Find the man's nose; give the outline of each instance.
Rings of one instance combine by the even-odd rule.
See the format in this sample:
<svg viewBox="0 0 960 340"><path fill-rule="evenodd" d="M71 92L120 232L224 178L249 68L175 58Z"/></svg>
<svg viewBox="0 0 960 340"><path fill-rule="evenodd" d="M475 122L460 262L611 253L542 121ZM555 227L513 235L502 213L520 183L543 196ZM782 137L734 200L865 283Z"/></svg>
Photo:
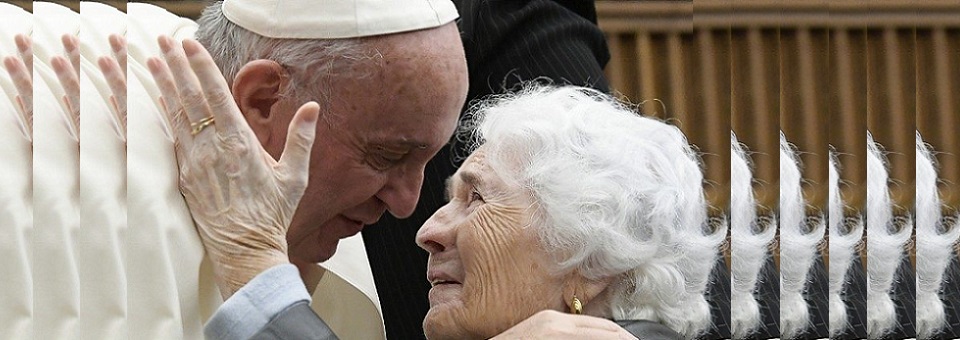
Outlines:
<svg viewBox="0 0 960 340"><path fill-rule="evenodd" d="M423 172L421 168L419 171L406 171L397 175L390 179L386 186L382 189L379 195L381 200L386 204L389 212L394 216L398 218L406 218L413 214L417 205L423 180Z"/></svg>

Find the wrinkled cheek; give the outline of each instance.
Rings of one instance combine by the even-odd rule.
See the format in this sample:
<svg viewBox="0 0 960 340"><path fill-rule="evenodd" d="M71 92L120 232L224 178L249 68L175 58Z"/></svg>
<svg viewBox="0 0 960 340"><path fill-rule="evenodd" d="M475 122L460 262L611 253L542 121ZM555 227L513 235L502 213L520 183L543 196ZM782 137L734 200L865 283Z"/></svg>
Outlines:
<svg viewBox="0 0 960 340"><path fill-rule="evenodd" d="M491 337L504 331L521 319L525 308L521 305L523 300L520 295L523 289L517 289L517 282L521 281L524 273L520 272L516 262L522 259L525 250L521 248L519 240L521 236L522 216L520 210L506 207L485 207L477 211L461 242L461 256L465 265L467 282L464 288L465 306L468 312L466 316L476 328L472 333L485 337Z"/></svg>
<svg viewBox="0 0 960 340"><path fill-rule="evenodd" d="M472 319L467 317L465 309L461 308L449 308L448 305L443 307L435 307L429 311L424 321L423 327L426 336L431 340L456 339L466 339L471 338L467 329L469 326L465 322Z"/></svg>

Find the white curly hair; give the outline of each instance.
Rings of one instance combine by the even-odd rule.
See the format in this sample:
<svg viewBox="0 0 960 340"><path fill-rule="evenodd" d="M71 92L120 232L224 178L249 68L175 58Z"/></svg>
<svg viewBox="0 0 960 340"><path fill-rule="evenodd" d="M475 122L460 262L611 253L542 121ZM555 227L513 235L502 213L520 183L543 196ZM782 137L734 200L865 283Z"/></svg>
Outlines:
<svg viewBox="0 0 960 340"><path fill-rule="evenodd" d="M825 224L819 215L808 215L806 211L807 205L802 192L802 179L799 161L792 146L780 131L780 192L779 197L780 207L780 236L781 252L780 263L780 303L781 337L789 340L800 335L810 326L808 304L804 297L809 272L819 254L818 247L824 236Z"/></svg>
<svg viewBox="0 0 960 340"><path fill-rule="evenodd" d="M857 254L857 247L860 243L863 230L862 220L857 216L844 217L844 210L845 205L841 196L839 172L839 161L836 153L831 151L829 161L829 192L828 215L829 251L830 256L829 267L829 333L831 337L841 335L848 326L847 307L843 297L847 273Z"/></svg>
<svg viewBox="0 0 960 340"><path fill-rule="evenodd" d="M954 258L953 249L960 236L960 228L957 224L957 216L942 216L941 201L938 194L936 162L931 150L922 140L921 135L917 131L916 136L916 214L915 220L917 243L917 296L916 313L918 338L925 339L935 337L945 325L944 305L940 297L940 292L944 273Z"/></svg>
<svg viewBox="0 0 960 340"><path fill-rule="evenodd" d="M616 278L605 295L607 301L592 301L607 307L613 319L644 319L662 323L688 339L693 339L711 327L711 314L705 293L727 229L724 225L710 223L703 188L703 175L698 158L679 129L656 119L641 116L608 95L588 88L528 85L518 92L494 97L474 105L462 124L459 138L474 149L482 143L487 151L488 164L505 179L513 181L533 195L537 203L534 219L543 247L557 259L557 270L563 272L577 271L587 279Z"/></svg>
<svg viewBox="0 0 960 340"><path fill-rule="evenodd" d="M878 338L892 331L896 325L896 311L891 295L897 272L904 255L904 248L912 234L911 222L908 218L895 218L893 214L893 203L889 194L886 160L880 145L874 141L872 134L868 132L867 151L867 269L867 330L869 338Z"/></svg>
<svg viewBox="0 0 960 340"><path fill-rule="evenodd" d="M746 154L746 149L731 131L731 198L730 202L731 248L731 331L734 339L747 338L757 330L761 323L762 319L755 293L761 270L768 257L768 247L776 236L776 220L770 217L757 215L757 203L754 197L752 185L753 181L750 164L750 157Z"/></svg>

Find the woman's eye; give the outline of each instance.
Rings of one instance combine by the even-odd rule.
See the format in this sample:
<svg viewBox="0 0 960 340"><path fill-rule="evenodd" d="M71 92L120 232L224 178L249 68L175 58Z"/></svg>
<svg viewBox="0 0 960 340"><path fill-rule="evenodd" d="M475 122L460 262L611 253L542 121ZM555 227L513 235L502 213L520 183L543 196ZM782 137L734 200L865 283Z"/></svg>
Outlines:
<svg viewBox="0 0 960 340"><path fill-rule="evenodd" d="M477 202L484 202L484 200L482 196L476 191L472 191L471 194L470 199L470 203Z"/></svg>

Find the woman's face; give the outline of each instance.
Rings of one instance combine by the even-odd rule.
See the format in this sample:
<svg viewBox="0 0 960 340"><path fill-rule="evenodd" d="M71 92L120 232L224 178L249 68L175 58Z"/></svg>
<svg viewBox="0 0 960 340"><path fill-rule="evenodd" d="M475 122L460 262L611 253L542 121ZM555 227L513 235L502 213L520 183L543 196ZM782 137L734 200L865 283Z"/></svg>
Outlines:
<svg viewBox="0 0 960 340"><path fill-rule="evenodd" d="M426 336L431 339L452 339L489 338L502 332L540 310L549 309L561 310L565 308L563 293L563 278L549 271L548 256L539 243L535 227L531 226L531 217L535 203L533 197L514 182L505 180L487 164L485 148L482 147L472 154L447 184L449 202L432 216L417 233L417 244L430 253L427 274L433 288L429 291L430 308L423 325Z"/></svg>

